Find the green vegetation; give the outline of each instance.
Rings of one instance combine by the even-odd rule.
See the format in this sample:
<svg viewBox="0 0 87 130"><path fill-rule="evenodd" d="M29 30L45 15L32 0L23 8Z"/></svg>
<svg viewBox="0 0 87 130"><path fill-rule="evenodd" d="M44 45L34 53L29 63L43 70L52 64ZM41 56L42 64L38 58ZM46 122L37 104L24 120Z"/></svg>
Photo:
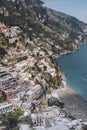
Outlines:
<svg viewBox="0 0 87 130"><path fill-rule="evenodd" d="M9 64L14 64L22 61L27 59L27 56L21 56L23 57L11 58L13 59L8 59Z"/></svg>
<svg viewBox="0 0 87 130"><path fill-rule="evenodd" d="M59 101L58 99L51 97L51 99L48 99L48 106L53 106L53 105L57 106L61 108L64 108L64 103Z"/></svg>
<svg viewBox="0 0 87 130"><path fill-rule="evenodd" d="M75 39L77 39L79 33L82 37L85 36L83 30L86 26L86 24L73 17L70 16L63 13L57 12L49 9L49 12L47 8L44 8L40 6L41 1L39 0L38 0L38 4L37 1L33 1L35 2L28 0L28 1L26 0L25 3L20 1L18 4L16 2L18 1L15 1L14 3L10 1L1 0L0 3L0 7L5 6L5 7L9 12L9 16L7 17L5 17L3 13L3 15L0 15L1 22L4 22L6 25L13 26L17 25L18 26L23 30L23 32L27 34L27 36L31 38L34 43L35 41L35 39L39 38L35 44L38 46L38 42L39 43L43 42L41 46L46 47L47 47L47 39L49 39L55 44L53 45L49 44L49 41L48 43L50 47L49 50L51 48L53 52L59 53L57 49L56 50L55 45L58 45L64 49L72 50L73 49L72 46L75 41ZM69 35L63 40L62 41L63 36L63 34L66 35L64 34ZM29 45L29 49L32 51L33 49L32 45ZM68 44L69 41L71 41L70 43L71 45ZM40 19L39 16L39 15L41 15ZM16 4L18 5L16 6L15 6ZM21 11L20 9L21 7ZM37 5L39 6L36 6ZM14 45L15 47L15 44Z"/></svg>
<svg viewBox="0 0 87 130"><path fill-rule="evenodd" d="M31 44L29 44L28 47L30 51L33 51L35 48L35 46Z"/></svg>
<svg viewBox="0 0 87 130"><path fill-rule="evenodd" d="M15 109L14 111L10 112L7 114L3 114L1 117L2 125L5 125L6 129L7 130L12 130L17 129L18 125L18 124L20 121L19 117L23 115L24 112L20 109Z"/></svg>
<svg viewBox="0 0 87 130"><path fill-rule="evenodd" d="M2 47L0 47L0 57L5 56L3 55L7 54L7 51Z"/></svg>
<svg viewBox="0 0 87 130"><path fill-rule="evenodd" d="M0 103L2 103L6 100L5 99L2 95L2 97L0 97Z"/></svg>
<svg viewBox="0 0 87 130"><path fill-rule="evenodd" d="M58 75L53 78L49 73L45 73L44 76L45 79L48 84L48 88L51 88L56 89L60 86L61 82L61 76L60 78L59 74L56 74Z"/></svg>

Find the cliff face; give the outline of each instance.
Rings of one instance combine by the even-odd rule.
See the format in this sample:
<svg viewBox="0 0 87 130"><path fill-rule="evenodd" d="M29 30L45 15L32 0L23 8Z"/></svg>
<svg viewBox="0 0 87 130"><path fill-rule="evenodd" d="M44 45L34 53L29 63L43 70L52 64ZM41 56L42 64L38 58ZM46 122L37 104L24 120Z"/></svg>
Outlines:
<svg viewBox="0 0 87 130"><path fill-rule="evenodd" d="M45 5L42 1L38 0L0 0L0 21L4 23L8 26L18 26L22 29L24 33L26 33L31 40L38 46L40 47L48 53L49 50L55 54L59 54L61 52L66 51L64 50L72 51L78 47L79 43L83 42L86 37L86 35L84 31L87 27L87 24L84 23L75 18L60 12L55 11L45 7Z"/></svg>

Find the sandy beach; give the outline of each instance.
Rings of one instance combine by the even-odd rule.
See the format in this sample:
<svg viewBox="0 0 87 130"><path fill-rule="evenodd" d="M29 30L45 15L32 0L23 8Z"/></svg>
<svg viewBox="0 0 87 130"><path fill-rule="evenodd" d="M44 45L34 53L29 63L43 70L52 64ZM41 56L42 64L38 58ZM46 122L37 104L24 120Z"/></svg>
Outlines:
<svg viewBox="0 0 87 130"><path fill-rule="evenodd" d="M87 118L87 101L86 101L79 95L70 87L67 85L65 87L57 90L57 93L62 102L64 102L66 111L69 113L71 113L74 117L78 119L78 118L84 120L86 120Z"/></svg>

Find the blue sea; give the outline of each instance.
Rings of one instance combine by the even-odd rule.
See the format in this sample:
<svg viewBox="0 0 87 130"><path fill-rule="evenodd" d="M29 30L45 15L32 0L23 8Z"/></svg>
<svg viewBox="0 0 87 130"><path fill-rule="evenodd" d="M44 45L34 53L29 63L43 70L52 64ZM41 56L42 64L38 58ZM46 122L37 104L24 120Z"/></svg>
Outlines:
<svg viewBox="0 0 87 130"><path fill-rule="evenodd" d="M68 54L60 57L57 59L59 65L64 73L66 78L67 78L68 84L79 94L85 99L87 100L87 44L83 45L82 45L79 50L72 54Z"/></svg>

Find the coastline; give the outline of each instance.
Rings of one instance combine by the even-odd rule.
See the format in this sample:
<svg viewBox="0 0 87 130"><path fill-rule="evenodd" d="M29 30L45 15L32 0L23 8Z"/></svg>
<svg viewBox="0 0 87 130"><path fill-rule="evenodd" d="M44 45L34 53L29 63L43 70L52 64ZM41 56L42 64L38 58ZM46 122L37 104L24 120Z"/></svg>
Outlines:
<svg viewBox="0 0 87 130"><path fill-rule="evenodd" d="M60 99L65 105L66 112L69 114L67 115L71 115L78 119L86 120L87 118L87 101L81 97L77 92L76 94L76 90L75 92L66 82L66 86L57 90L57 93Z"/></svg>
<svg viewBox="0 0 87 130"><path fill-rule="evenodd" d="M63 52L58 55L57 55L56 59L57 59L62 56L65 55L71 54L74 53L79 50L81 46L87 44L87 39L85 40L86 42L81 43L76 47L78 48L76 48L72 51L67 51Z"/></svg>
<svg viewBox="0 0 87 130"><path fill-rule="evenodd" d="M81 96L73 89L71 89L73 88L69 86L66 78L63 72L62 73L62 86L61 88L57 90L57 93L60 99L65 105L65 109L69 116L70 115L71 115L78 119L87 120L87 101ZM64 55L76 52L78 49L79 51L80 46L85 44L87 43L84 43L80 45L77 49L72 52L67 52L61 54L61 56L60 54L58 58L63 55Z"/></svg>

